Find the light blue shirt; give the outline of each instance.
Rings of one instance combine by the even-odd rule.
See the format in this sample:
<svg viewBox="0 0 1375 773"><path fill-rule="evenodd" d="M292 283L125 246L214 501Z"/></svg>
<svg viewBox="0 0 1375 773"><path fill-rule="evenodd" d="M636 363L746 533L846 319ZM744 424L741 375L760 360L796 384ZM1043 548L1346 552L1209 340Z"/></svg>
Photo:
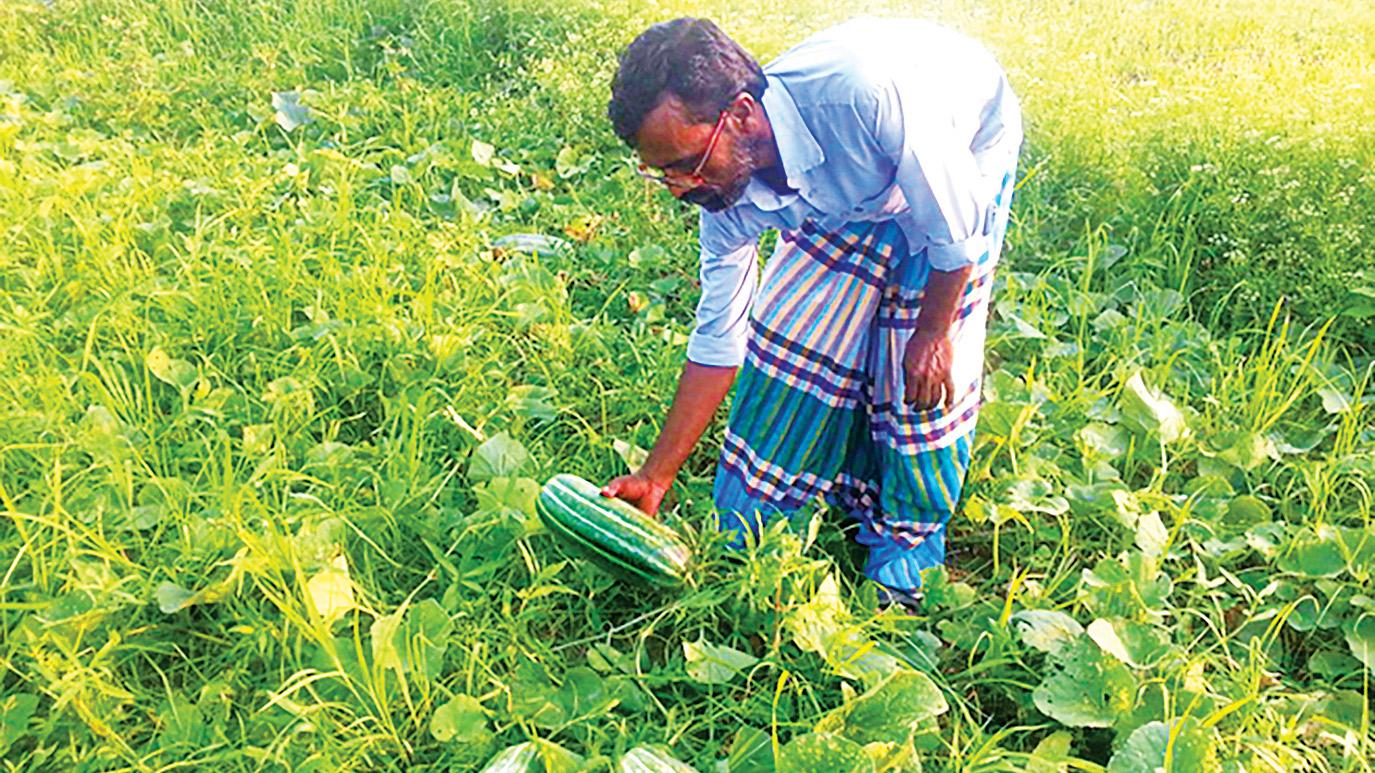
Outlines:
<svg viewBox="0 0 1375 773"><path fill-rule="evenodd" d="M702 209L699 231L702 293L687 350L687 359L703 365L736 366L743 362L750 309L757 283L757 243L767 229L794 230L807 218L826 231L850 222L895 219L914 254L925 248L932 269L950 271L975 263L983 255L996 211L994 202L1005 174L1014 164L1022 139L1021 112L1001 68L985 48L953 30L925 21L859 18L815 34L765 66L767 86L761 103L773 130L788 185L797 192L780 195L754 176L736 205L715 214Z"/></svg>

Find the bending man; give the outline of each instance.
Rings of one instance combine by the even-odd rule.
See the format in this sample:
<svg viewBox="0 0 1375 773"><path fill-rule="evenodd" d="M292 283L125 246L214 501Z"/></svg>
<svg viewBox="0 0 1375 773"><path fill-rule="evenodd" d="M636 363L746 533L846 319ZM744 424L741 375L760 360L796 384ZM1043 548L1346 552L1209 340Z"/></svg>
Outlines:
<svg viewBox="0 0 1375 773"><path fill-rule="evenodd" d="M859 521L858 540L870 550L865 570L892 601L910 602L920 587L922 570L945 562L945 528L961 496L979 406L985 325L993 275L1006 227L1022 128L1018 103L994 57L975 42L937 24L910 20L856 19L809 37L764 67L708 20L685 18L654 25L635 39L621 56L608 111L615 130L640 155L642 174L663 184L674 197L700 205L701 294L678 391L657 442L640 470L609 482L603 490L653 513L734 382L736 388L713 490L721 527L743 537L821 496ZM757 243L770 228L780 235L759 277Z"/></svg>

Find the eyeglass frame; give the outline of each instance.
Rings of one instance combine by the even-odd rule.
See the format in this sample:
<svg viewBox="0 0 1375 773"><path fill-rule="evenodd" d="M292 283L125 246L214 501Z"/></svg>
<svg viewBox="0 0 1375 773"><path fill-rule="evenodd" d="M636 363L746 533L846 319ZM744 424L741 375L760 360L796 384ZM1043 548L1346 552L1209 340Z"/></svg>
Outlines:
<svg viewBox="0 0 1375 773"><path fill-rule="evenodd" d="M669 186L673 177L688 180L694 180L699 184L706 181L700 174L705 165L711 157L725 126L724 119L731 106L727 106L719 113L707 146L695 168L689 173L684 174L676 172L671 172L667 174L657 174L646 170L650 169L647 164L639 161L636 172L643 178Z"/></svg>

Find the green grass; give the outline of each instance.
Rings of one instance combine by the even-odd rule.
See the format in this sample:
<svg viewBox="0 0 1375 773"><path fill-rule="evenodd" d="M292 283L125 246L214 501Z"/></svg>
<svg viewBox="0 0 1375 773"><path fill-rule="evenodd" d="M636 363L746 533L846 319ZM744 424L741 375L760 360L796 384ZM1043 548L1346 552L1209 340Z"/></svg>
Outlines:
<svg viewBox="0 0 1375 773"><path fill-rule="evenodd" d="M960 771L1145 769L1128 760L1163 759L1167 725L1171 770L1370 770L1375 621L1371 367L1375 182L1375 10L1354 0L1307 4L1230 0L1204 14L1180 1L871 3L665 4L628 8L583 2L26 2L0 4L0 510L0 750L8 769L477 769L506 747L537 738L552 770L561 748L604 770L637 743L660 744L699 769L744 771L817 728L856 738L844 714L875 700L923 699L885 712L884 739L911 744L927 769ZM649 22L688 12L712 17L765 60L808 31L861 11L938 17L987 41L1006 65L1028 113L1028 139L990 337L988 393L950 572L937 578L922 617L877 615L845 523L822 517L813 535L776 532L743 557L727 553L707 527L717 425L683 470L667 517L696 540L703 557L696 586L680 596L649 597L564 554L531 516L531 487L558 471L606 480L655 437L677 375L695 298L695 215L635 179L602 116L615 52ZM492 248L505 233L549 233L572 243L541 258ZM284 131L272 93L296 91L312 121ZM739 670L703 671L716 645Z"/></svg>

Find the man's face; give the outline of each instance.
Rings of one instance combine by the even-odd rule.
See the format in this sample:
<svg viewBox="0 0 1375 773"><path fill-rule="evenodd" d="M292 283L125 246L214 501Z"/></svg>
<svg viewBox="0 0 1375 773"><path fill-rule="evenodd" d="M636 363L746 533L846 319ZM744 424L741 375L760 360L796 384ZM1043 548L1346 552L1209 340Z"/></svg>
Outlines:
<svg viewBox="0 0 1375 773"><path fill-rule="evenodd" d="M715 146L709 148L716 123L695 122L677 97L670 93L646 117L636 138L641 161L665 174L665 183L672 195L713 212L721 211L739 200L755 167L755 153L744 131L745 124L735 103L719 117L720 129Z"/></svg>

